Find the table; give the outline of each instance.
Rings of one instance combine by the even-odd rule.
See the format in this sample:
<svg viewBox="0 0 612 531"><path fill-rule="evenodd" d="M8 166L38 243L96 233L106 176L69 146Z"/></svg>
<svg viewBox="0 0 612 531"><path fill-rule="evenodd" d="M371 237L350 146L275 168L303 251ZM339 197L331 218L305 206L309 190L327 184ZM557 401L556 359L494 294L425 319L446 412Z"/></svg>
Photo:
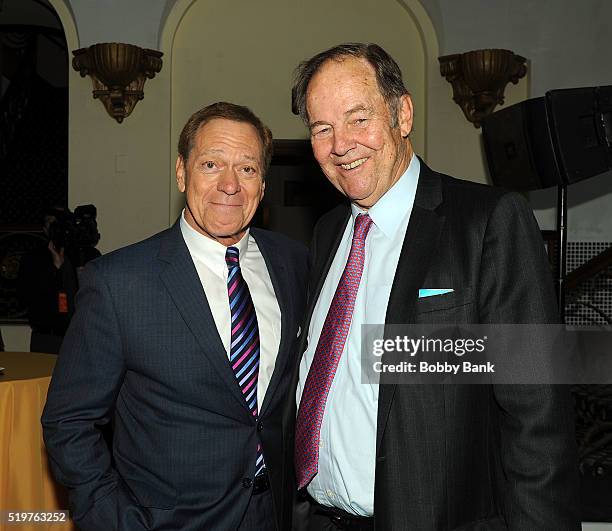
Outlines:
<svg viewBox="0 0 612 531"><path fill-rule="evenodd" d="M46 399L50 379L57 357L49 354L5 352L0 352L0 367L5 367L4 374L0 374L0 511L42 511L67 510L68 506L65 490L55 483L48 466L47 457L42 437L40 418ZM47 524L39 523L10 525L0 520L0 531L45 531L67 531L77 530L71 522Z"/></svg>

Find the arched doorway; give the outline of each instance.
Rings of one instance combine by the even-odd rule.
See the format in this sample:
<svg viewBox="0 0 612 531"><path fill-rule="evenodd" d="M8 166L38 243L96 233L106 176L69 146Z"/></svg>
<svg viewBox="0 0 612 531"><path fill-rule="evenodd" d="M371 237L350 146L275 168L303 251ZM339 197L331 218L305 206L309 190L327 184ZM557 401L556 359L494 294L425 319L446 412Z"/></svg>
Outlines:
<svg viewBox="0 0 612 531"><path fill-rule="evenodd" d="M314 220L306 204L313 195L320 198L319 189L312 195L312 166L298 168L310 147L298 144L306 139L306 131L299 119L291 114L291 83L293 70L300 61L332 45L349 41L378 42L399 62L415 102L415 124L413 142L419 155L426 156L426 139L425 126L429 78L432 74L432 64L437 61L437 43L432 23L417 0L374 3L363 0L342 0L331 3L320 0L297 5L275 0L263 6L242 0L227 5L199 0L178 0L168 15L162 34L162 49L166 51L166 67L170 66L172 74L171 103L172 140L177 138L184 123L191 113L208 103L223 100L244 104L253 109L271 128L282 156L268 177L265 201L270 213L268 227L307 241L309 230ZM170 218L175 220L182 206L182 198L172 183L170 195ZM171 160L177 156L173 148ZM274 218L282 221L275 225Z"/></svg>
<svg viewBox="0 0 612 531"><path fill-rule="evenodd" d="M21 259L26 253L43 243L41 232L44 213L51 206L67 207L68 197L68 49L62 24L55 10L47 0L4 0L0 12L0 187L3 191L0 195L0 322L8 323L23 322L25 311L17 295L17 284Z"/></svg>

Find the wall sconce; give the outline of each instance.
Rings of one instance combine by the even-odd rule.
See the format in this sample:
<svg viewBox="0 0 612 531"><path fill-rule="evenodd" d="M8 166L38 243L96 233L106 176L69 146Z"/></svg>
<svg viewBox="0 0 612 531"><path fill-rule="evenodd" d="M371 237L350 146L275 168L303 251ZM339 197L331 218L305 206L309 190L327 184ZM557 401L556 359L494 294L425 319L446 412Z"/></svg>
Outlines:
<svg viewBox="0 0 612 531"><path fill-rule="evenodd" d="M515 84L526 75L527 69L525 64L526 58L520 56L511 51L502 49L484 49L439 57L441 75L453 86L453 99L462 109L467 119L479 129L481 120L492 112L495 107L504 103L504 90L509 81Z"/></svg>
<svg viewBox="0 0 612 531"><path fill-rule="evenodd" d="M100 99L110 116L120 123L131 113L138 101L144 98L143 90L146 78L152 79L162 68L162 52L122 43L103 43L73 51L74 57L72 63L73 68L79 72L81 77L90 76L93 84L93 97Z"/></svg>

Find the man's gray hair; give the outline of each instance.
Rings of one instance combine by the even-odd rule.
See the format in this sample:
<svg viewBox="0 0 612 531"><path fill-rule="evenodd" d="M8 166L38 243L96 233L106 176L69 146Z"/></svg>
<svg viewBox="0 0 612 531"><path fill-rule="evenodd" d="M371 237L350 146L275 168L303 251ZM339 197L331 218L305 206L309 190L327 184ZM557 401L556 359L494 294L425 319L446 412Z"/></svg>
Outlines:
<svg viewBox="0 0 612 531"><path fill-rule="evenodd" d="M301 117L305 124L309 127L309 118L306 103L306 96L309 83L323 64L330 60L340 61L344 58L351 57L365 59L374 69L379 89L388 107L392 121L391 126L395 128L398 124L398 118L400 98L408 92L403 82L401 70L393 58L379 45L371 43L345 43L333 47L318 54L311 58L300 63L295 71L292 93L293 112Z"/></svg>

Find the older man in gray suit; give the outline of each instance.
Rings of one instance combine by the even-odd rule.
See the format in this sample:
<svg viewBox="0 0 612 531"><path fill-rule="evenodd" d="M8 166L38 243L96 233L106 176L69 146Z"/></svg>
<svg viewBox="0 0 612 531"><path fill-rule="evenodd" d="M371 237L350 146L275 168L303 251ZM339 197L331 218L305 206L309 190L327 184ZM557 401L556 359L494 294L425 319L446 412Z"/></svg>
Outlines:
<svg viewBox="0 0 612 531"><path fill-rule="evenodd" d="M307 530L447 531L454 530L573 531L579 529L576 492L577 466L569 391L561 386L415 385L363 384L361 377L361 324L448 323L550 323L556 320L555 298L542 241L529 206L519 195L459 180L433 171L413 152L409 136L413 123L413 107L397 64L381 47L371 44L344 44L325 51L299 65L293 94L301 115L309 129L314 155L330 182L349 199L323 217L314 232L307 318L300 350L304 353L294 379L295 404L287 416L287 460L294 454L296 481L308 512Z"/></svg>

